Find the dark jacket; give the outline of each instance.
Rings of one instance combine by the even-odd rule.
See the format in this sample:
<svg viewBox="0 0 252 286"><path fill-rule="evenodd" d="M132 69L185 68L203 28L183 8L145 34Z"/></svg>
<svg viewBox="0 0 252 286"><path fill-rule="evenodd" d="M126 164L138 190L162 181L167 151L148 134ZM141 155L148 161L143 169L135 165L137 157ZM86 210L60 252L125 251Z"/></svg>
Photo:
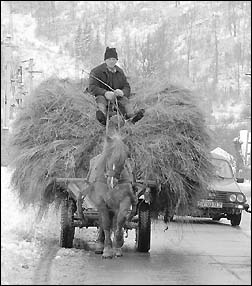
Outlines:
<svg viewBox="0 0 252 286"><path fill-rule="evenodd" d="M96 67L91 70L91 74L93 75L114 89L120 89L123 91L124 95L125 96L129 98L131 89L129 84L123 71L123 70L116 65L116 72L114 73L110 72L107 68L107 67L106 63L102 63L102 64ZM104 95L106 91L111 91L111 89L96 79L91 76L89 78L89 91L92 95L96 96L100 95Z"/></svg>

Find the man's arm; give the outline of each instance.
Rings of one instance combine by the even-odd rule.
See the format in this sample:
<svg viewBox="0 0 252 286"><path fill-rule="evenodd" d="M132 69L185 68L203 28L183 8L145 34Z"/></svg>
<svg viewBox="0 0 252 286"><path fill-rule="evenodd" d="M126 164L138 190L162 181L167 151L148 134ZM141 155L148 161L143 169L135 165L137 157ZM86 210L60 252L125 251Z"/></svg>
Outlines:
<svg viewBox="0 0 252 286"><path fill-rule="evenodd" d="M105 96L104 95L107 90L103 88L100 87L100 82L94 78L90 75L89 78L89 92L95 96L101 95ZM92 69L91 74L97 77L98 79L99 77L95 74L94 73Z"/></svg>
<svg viewBox="0 0 252 286"><path fill-rule="evenodd" d="M123 71L122 74L124 82L124 86L122 90L124 94L125 97L129 98L130 96L131 89L126 77Z"/></svg>

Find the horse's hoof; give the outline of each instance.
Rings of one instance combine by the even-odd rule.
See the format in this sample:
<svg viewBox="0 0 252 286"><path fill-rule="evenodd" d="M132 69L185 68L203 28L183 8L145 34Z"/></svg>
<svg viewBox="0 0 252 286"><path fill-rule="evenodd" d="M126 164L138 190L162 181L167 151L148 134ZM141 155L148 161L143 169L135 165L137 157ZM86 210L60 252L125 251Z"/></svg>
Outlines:
<svg viewBox="0 0 252 286"><path fill-rule="evenodd" d="M102 258L105 259L112 259L114 257L112 255L106 256L108 255L102 255Z"/></svg>
<svg viewBox="0 0 252 286"><path fill-rule="evenodd" d="M106 259L109 258L109 259L113 258L113 254L112 249L108 248L110 249L107 248L104 248L102 258Z"/></svg>
<svg viewBox="0 0 252 286"><path fill-rule="evenodd" d="M123 256L122 249L120 248L116 248L115 251L114 255L116 256L114 257L122 257Z"/></svg>
<svg viewBox="0 0 252 286"><path fill-rule="evenodd" d="M95 250L95 254L103 254L103 250Z"/></svg>
<svg viewBox="0 0 252 286"><path fill-rule="evenodd" d="M100 242L96 242L95 253L96 254L102 254L103 253L104 245L104 244Z"/></svg>

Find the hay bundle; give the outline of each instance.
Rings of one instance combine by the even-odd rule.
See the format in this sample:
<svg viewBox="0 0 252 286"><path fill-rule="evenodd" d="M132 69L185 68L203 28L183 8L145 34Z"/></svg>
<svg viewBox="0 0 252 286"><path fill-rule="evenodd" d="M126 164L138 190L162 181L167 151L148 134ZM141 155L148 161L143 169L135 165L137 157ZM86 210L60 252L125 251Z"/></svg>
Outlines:
<svg viewBox="0 0 252 286"><path fill-rule="evenodd" d="M25 105L18 113L12 127L13 130L10 142L12 151L13 159L12 165L14 170L11 180L12 185L17 192L21 201L26 206L31 204L35 205L40 204L44 207L46 203L52 202L55 198L55 194L52 190L47 188L50 184L53 177L85 177L88 170L90 158L98 152L96 149L103 136L104 130L95 119L95 108L94 99L88 94L84 94L81 90L79 83L68 80L61 80L57 78L50 78L40 84L28 98L26 98Z"/></svg>
<svg viewBox="0 0 252 286"><path fill-rule="evenodd" d="M95 117L95 105L94 98L88 94L83 93L79 84L69 80L60 80L56 78L51 78L40 85L26 102L25 106L19 113L13 127L13 133L11 143L15 160L13 160L14 172L12 178L12 184L17 191L21 200L25 205L34 204L41 204L42 208L55 200L55 188L51 187L51 177L85 177L88 170L90 159L101 151L101 145L105 132L105 128L100 126ZM135 105L144 107L146 111L144 118L135 125L126 124L120 131L128 135L126 141L130 148L132 157L135 164L137 173L141 174L141 178L154 179L161 184L164 196L163 206L157 206L160 208L164 207L172 201L182 201L186 205L189 199L194 202L197 196L206 185L211 175L211 165L208 157L210 140L204 121L203 116L196 104L196 99L189 90L158 83L158 88L154 85L145 90L141 90L132 100Z"/></svg>
<svg viewBox="0 0 252 286"><path fill-rule="evenodd" d="M154 179L162 185L162 192L159 194L162 207L159 203L158 208L171 208L171 204L177 205L178 211L187 213L186 207L194 207L194 203L202 196L204 191L213 174L209 154L211 139L202 113L198 106L199 98L189 90L177 86L160 83L155 82L135 97L135 104L146 108L146 112L144 118L125 132L132 134L126 138L131 149L133 160L136 164L136 171L143 179L147 178Z"/></svg>

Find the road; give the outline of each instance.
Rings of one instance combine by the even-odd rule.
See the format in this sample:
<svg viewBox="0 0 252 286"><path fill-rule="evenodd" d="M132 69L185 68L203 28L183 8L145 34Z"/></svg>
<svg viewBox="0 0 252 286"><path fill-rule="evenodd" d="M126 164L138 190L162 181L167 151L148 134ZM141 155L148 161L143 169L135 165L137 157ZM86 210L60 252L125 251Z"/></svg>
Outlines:
<svg viewBox="0 0 252 286"><path fill-rule="evenodd" d="M241 225L233 228L225 218L217 222L207 219L198 219L175 217L175 221L169 224L168 230L164 231L165 226L162 220L152 222L151 249L149 253L137 253L134 248L135 230L129 231L129 236L125 240L123 257L106 260L102 259L100 255L94 254L94 242L96 229L92 228L80 230L76 228L75 245L73 249L58 248L58 241L52 241L41 260L34 277L34 284L44 284L61 285L65 284L78 285L90 284L95 285L126 285L178 285L251 285L251 214L243 212Z"/></svg>
<svg viewBox="0 0 252 286"><path fill-rule="evenodd" d="M137 253L134 248L135 230L129 231L129 236L125 240L124 257L108 260L102 259L100 255L94 254L94 241L96 237L96 228L80 229L76 228L74 248L66 249L59 247L59 238L60 230L59 217L50 212L47 218L39 224L34 224L34 212L30 210L21 211L18 207L18 203L8 187L9 178L7 172L1 168L1 228L1 285L83 285L87 284L96 285L118 285L122 284L131 285L204 285L251 285L251 214L243 212L240 226L232 227L229 221L225 219L215 222L209 219L175 218L175 221L169 224L168 230L164 231L165 226L162 220L152 222L151 243L150 253ZM247 199L251 207L251 184L239 184Z"/></svg>

